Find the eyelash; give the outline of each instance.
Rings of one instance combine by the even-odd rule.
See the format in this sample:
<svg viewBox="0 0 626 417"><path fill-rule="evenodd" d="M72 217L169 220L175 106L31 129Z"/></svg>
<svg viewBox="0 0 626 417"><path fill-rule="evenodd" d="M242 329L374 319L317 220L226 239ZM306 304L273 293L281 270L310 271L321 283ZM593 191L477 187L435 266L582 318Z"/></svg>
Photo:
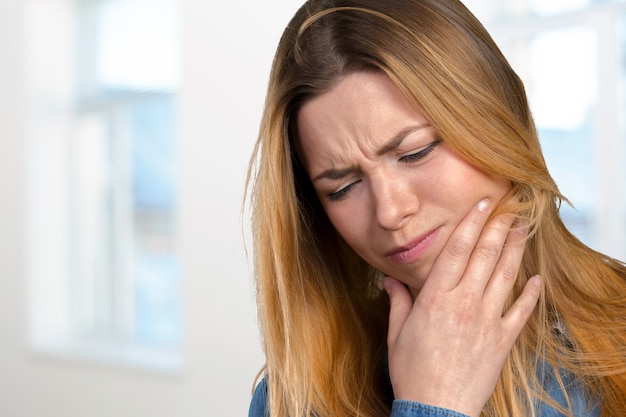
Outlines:
<svg viewBox="0 0 626 417"><path fill-rule="evenodd" d="M360 180L358 180L337 191L329 194L328 197L330 201L336 201L340 200L348 194L351 190Z"/></svg>
<svg viewBox="0 0 626 417"><path fill-rule="evenodd" d="M400 158L399 160L404 163L410 163L419 161L427 156L441 143L441 139L438 139L431 143L425 148L417 152ZM328 199L331 201L336 201L340 200L346 196L352 189L355 185L362 180L358 180L335 192L328 194Z"/></svg>
<svg viewBox="0 0 626 417"><path fill-rule="evenodd" d="M435 148L435 147L441 143L441 139L437 139L437 140L431 143L425 148L422 150L412 154L403 157L399 161L407 163L416 162L424 158L430 154Z"/></svg>

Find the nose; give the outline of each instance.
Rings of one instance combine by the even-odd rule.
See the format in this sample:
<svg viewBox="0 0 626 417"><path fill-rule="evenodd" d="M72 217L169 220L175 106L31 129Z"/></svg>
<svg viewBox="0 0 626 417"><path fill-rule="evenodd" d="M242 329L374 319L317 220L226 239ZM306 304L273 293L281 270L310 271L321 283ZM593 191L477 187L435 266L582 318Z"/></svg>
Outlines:
<svg viewBox="0 0 626 417"><path fill-rule="evenodd" d="M374 209L377 222L383 229L390 230L398 230L416 213L419 207L419 200L415 190L408 178L388 172L382 173L372 180L371 186L372 190Z"/></svg>

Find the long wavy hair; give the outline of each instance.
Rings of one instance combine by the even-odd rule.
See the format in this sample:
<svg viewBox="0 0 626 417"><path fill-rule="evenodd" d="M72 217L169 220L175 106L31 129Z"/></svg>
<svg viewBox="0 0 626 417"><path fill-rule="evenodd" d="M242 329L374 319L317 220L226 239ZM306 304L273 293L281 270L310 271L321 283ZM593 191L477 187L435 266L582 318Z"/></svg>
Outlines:
<svg viewBox="0 0 626 417"><path fill-rule="evenodd" d="M483 410L482 416L534 416L537 401L547 402L570 417L573 409L557 405L542 388L537 365L543 362L576 376L591 398L599 400L603 416L626 416L626 269L624 264L594 251L582 244L565 228L559 216L560 203L565 200L547 171L523 86L485 29L458 0L310 0L297 12L281 38L272 69L260 131L247 176L252 216L257 302L266 363L262 374L268 379L270 415L274 417L327 416L388 416L392 398L384 387L388 300L380 285L381 274L359 258L337 233L325 214L293 147L297 135L296 114L304 101L328 91L344 74L370 69L387 74L414 107L427 117L445 143L476 167L511 181L516 211L526 218L531 228L519 276L508 303L517 298L529 277L540 274L545 287L535 312L513 348L493 394ZM567 384L556 374L561 388Z"/></svg>

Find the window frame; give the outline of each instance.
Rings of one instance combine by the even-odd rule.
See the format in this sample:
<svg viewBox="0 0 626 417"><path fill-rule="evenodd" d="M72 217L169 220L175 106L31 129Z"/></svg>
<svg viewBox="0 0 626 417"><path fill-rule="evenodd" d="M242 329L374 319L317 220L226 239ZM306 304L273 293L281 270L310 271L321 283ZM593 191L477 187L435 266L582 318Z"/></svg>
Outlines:
<svg viewBox="0 0 626 417"><path fill-rule="evenodd" d="M529 14L524 0L511 0L507 3L490 2L498 12L489 16L486 25L502 50L525 83L528 79L525 69L525 50L531 38L539 34L555 30L584 26L589 28L596 34L597 52L597 81L598 91L593 111L593 133L590 139L593 152L591 161L595 174L594 189L597 201L590 222L594 249L613 257L621 259L626 258L626 172L624 168L626 164L626 138L623 121L625 108L620 104L624 101L624 83L622 63L625 54L621 49L619 27L626 25L626 1L593 3L579 10L543 16ZM517 14L504 14L507 7Z"/></svg>
<svg viewBox="0 0 626 417"><path fill-rule="evenodd" d="M150 91L139 90L116 96L97 94L79 96L80 84L88 90L95 81L85 74L93 73L95 62L94 45L95 37L88 34L79 41L74 34L81 32L75 25L79 7L97 4L99 0L80 1L68 0L29 0L25 8L25 24L28 42L26 48L30 107L28 111L29 125L26 162L29 181L27 185L28 333L28 345L31 351L43 356L121 366L166 374L179 374L184 368L183 345L161 346L139 343L132 336L134 329L134 281L132 277L132 252L127 249L132 243L132 205L128 204L129 180L129 133L124 119L134 103L165 98L175 101L177 94L176 88ZM83 296L86 286L93 285L80 276L76 252L82 243L74 225L78 213L74 193L76 189L73 167L77 128L83 118L95 115L111 118L115 140L117 172L112 179L121 185L112 187L118 195L113 201L112 233L116 235L113 258L120 259L109 282L98 282L109 293L100 308L110 322L110 333L105 335L89 331L89 319L83 313L94 306ZM87 59L77 66L76 54L81 51L87 52Z"/></svg>

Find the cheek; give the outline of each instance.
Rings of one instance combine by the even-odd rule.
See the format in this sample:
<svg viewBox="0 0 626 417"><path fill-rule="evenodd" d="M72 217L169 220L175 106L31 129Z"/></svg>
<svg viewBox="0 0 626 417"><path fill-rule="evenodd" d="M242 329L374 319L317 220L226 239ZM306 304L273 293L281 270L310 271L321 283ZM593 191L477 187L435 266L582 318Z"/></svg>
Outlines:
<svg viewBox="0 0 626 417"><path fill-rule="evenodd" d="M446 174L440 176L433 184L432 190L437 193L440 199L446 201L449 208L469 209L481 199L487 197L491 198L494 202L499 200L507 193L511 186L509 182L502 178L493 176L471 165L456 155L448 159L439 171Z"/></svg>
<svg viewBox="0 0 626 417"><path fill-rule="evenodd" d="M350 216L348 210L326 210L327 214L331 222L337 231L342 237L347 242L352 246L354 242L358 242L359 228L360 230L359 221L359 216Z"/></svg>
<svg viewBox="0 0 626 417"><path fill-rule="evenodd" d="M368 239L368 228L366 216L364 212L356 207L351 205L346 205L346 207L336 208L338 207L325 207L326 213L334 228L350 247L362 256L364 247Z"/></svg>

